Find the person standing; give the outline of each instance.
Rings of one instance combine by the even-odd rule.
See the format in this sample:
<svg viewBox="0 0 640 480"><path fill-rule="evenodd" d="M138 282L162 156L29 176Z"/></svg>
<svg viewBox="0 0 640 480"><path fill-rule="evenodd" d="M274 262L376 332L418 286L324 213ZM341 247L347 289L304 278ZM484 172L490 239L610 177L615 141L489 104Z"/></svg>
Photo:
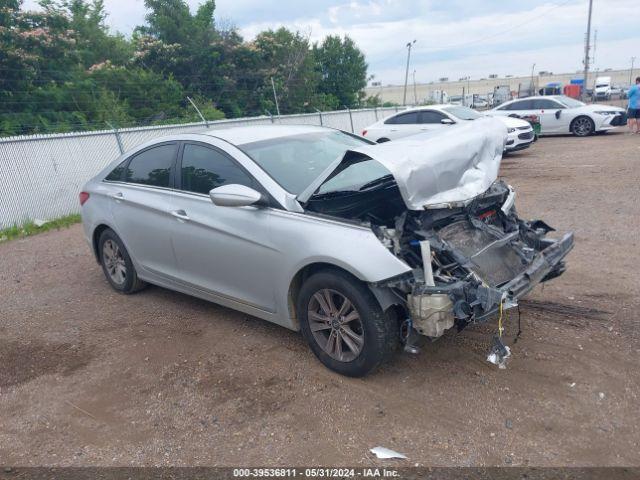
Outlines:
<svg viewBox="0 0 640 480"><path fill-rule="evenodd" d="M640 77L635 78L635 84L628 90L628 124L630 132L633 133L640 134Z"/></svg>

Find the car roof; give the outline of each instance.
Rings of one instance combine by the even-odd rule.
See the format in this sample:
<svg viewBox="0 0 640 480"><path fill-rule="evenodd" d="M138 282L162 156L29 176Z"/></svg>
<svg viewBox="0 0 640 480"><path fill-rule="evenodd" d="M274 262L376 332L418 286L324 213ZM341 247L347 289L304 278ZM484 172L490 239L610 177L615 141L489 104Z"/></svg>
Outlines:
<svg viewBox="0 0 640 480"><path fill-rule="evenodd" d="M509 103L522 100L541 99L550 99L559 100L567 96L563 95L537 95L535 96L531 96L519 98L514 99L509 101Z"/></svg>
<svg viewBox="0 0 640 480"><path fill-rule="evenodd" d="M427 105L412 107L410 107L404 110L399 111L391 116L399 115L403 113L420 111L427 110L441 110L446 107L457 106L450 104L435 104L431 105Z"/></svg>
<svg viewBox="0 0 640 480"><path fill-rule="evenodd" d="M233 127L214 129L210 129L199 133L224 140L235 145L240 145L253 142L285 137L299 134L325 132L333 129L318 126L296 125L254 125L250 126Z"/></svg>

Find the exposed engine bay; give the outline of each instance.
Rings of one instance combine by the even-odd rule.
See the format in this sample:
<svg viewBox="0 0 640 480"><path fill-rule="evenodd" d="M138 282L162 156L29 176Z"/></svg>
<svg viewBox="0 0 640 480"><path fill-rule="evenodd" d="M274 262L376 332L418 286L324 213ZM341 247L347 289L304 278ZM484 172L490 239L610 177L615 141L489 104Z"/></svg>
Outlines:
<svg viewBox="0 0 640 480"><path fill-rule="evenodd" d="M369 227L388 250L412 269L406 274L370 286L382 305L400 304L410 324L407 331L435 339L455 325L460 329L473 322L485 321L495 314L517 305L517 300L538 284L559 276L566 269L563 259L573 247L573 233L568 233L558 240L546 237L554 229L541 220L526 221L518 217L515 207L515 191L501 180L497 180L506 134L505 126L494 119L487 118L436 134L416 135L403 140L362 147L350 151L313 185L303 198L306 211L357 221ZM504 353L504 344L496 347Z"/></svg>
<svg viewBox="0 0 640 480"><path fill-rule="evenodd" d="M545 236L555 230L541 220L526 221L518 218L514 204L515 194L512 188L501 181L494 182L487 191L463 205L450 208L432 208L419 211L407 209L392 178L377 188L329 198L311 198L307 205L308 209L319 213L366 222L384 245L412 268L411 274L390 280L373 288L390 288L402 302L414 330L421 335L433 338L438 337L455 325L460 329L473 322L484 322L500 309L517 305L517 300L538 284L559 276L565 269L563 259L573 246L573 234L569 233L557 241Z"/></svg>

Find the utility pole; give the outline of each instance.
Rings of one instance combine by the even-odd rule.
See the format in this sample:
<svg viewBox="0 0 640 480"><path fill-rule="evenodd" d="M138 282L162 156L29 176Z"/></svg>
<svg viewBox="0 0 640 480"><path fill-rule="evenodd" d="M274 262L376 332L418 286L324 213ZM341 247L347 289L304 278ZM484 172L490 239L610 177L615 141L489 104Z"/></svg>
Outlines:
<svg viewBox="0 0 640 480"><path fill-rule="evenodd" d="M273 91L274 98L276 107L276 111L279 118L280 117L280 113L278 101L276 91L274 81L272 76L271 79L271 83Z"/></svg>
<svg viewBox="0 0 640 480"><path fill-rule="evenodd" d="M631 58L631 66L629 78L629 85L633 85L633 75L634 63L636 58L637 57L633 56Z"/></svg>
<svg viewBox="0 0 640 480"><path fill-rule="evenodd" d="M406 106L406 98L407 92L408 76L409 70L410 56L412 45L416 43L416 39L411 42L407 42L406 46L408 50L406 67L405 78L404 86L403 101L403 105Z"/></svg>
<svg viewBox="0 0 640 480"><path fill-rule="evenodd" d="M535 95L534 90L535 90L534 81L534 72L536 64L534 62L531 69L531 77L530 90L529 95L531 96Z"/></svg>
<svg viewBox="0 0 640 480"><path fill-rule="evenodd" d="M586 94L588 82L589 64L590 43L591 27L592 12L593 0L589 0L588 18L587 25L587 29L585 43L584 73L583 82L583 100L587 99L586 98Z"/></svg>
<svg viewBox="0 0 640 480"><path fill-rule="evenodd" d="M413 75L413 80L414 98L414 105L418 105L417 94L416 79L415 74L416 76L416 71L414 68Z"/></svg>

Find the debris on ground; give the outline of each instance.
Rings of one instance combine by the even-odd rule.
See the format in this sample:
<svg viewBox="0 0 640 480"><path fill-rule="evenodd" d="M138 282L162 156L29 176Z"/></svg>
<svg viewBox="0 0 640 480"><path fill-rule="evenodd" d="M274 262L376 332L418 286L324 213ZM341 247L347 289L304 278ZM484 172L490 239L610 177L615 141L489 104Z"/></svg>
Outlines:
<svg viewBox="0 0 640 480"><path fill-rule="evenodd" d="M371 453L375 454L378 459L391 459L395 458L402 459L407 459L407 457L402 454L384 447L377 447L370 449Z"/></svg>
<svg viewBox="0 0 640 480"><path fill-rule="evenodd" d="M508 358L511 356L510 348L508 346L504 345L500 338L494 337L492 346L490 351L487 357L487 361L498 366L501 369L505 369Z"/></svg>

